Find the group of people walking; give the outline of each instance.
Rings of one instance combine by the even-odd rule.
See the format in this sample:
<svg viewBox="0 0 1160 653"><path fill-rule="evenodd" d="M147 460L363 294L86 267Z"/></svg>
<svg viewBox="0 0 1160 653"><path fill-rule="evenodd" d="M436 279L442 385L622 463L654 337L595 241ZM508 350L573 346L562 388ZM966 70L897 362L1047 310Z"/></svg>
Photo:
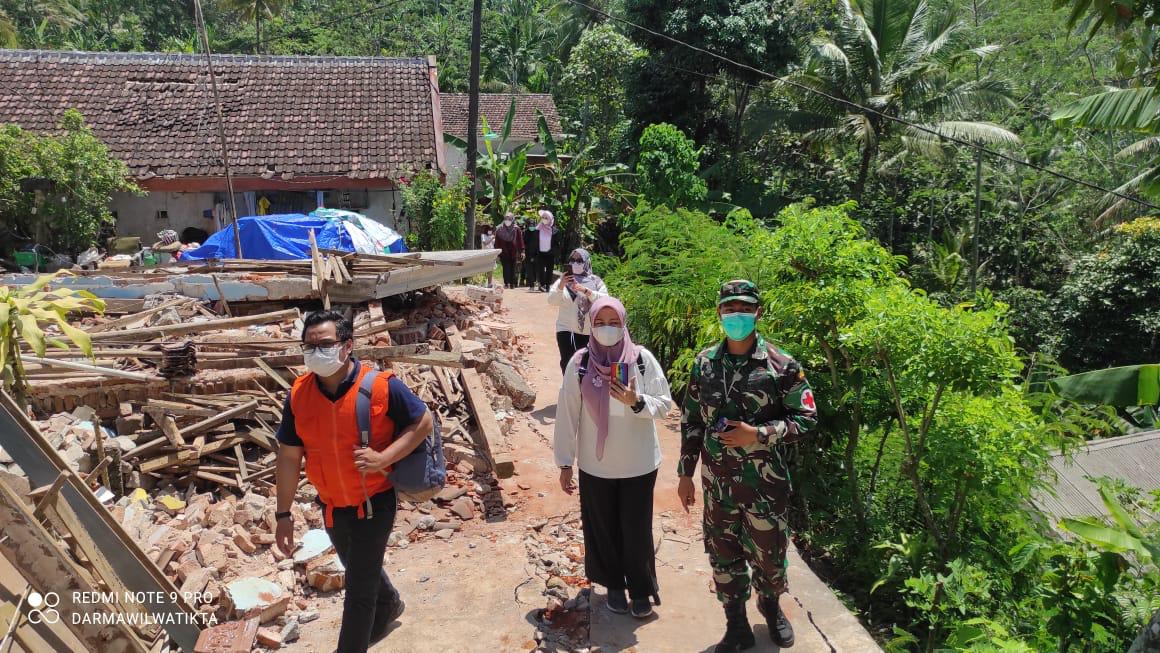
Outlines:
<svg viewBox="0 0 1160 653"><path fill-rule="evenodd" d="M502 222L495 230L494 247L500 250L499 258L503 273L504 286L509 288L526 287L534 291L547 292L552 281L554 264L560 249L558 229L555 225L554 215L549 210L539 210L537 220L526 218L519 220L510 212L505 215Z"/></svg>
<svg viewBox="0 0 1160 653"><path fill-rule="evenodd" d="M788 499L791 484L784 449L810 432L817 415L812 391L799 364L755 330L763 308L756 285L737 279L721 285L716 305L724 338L695 357L683 403L677 493L687 512L697 501L693 477L700 462L704 543L727 628L715 651L733 653L756 645L745 607L754 590L774 644L791 647L795 634L777 600L787 591ZM674 404L664 367L651 352L633 341L626 309L593 271L591 256L582 248L570 252L560 278L551 283L553 248L559 248L552 214L541 210L539 223L533 226L536 256L548 259L535 283L558 310L556 325L562 379L556 411L554 453L562 492L579 495L588 580L605 588L609 611L647 619L661 603L653 543L653 496L663 458L655 423L668 414ZM428 407L397 377L360 363L354 356L353 324L342 312L320 311L304 319L301 349L308 372L295 381L286 400L278 433L276 543L287 556L295 549L292 507L303 467L323 509L325 528L348 574L337 652L365 652L370 644L385 637L406 606L382 566L398 503L389 472L433 432L434 422ZM507 283L529 239L509 215L495 233Z"/></svg>
<svg viewBox="0 0 1160 653"><path fill-rule="evenodd" d="M752 648L756 643L745 606L756 589L758 609L767 622L771 640L783 649L794 644L793 629L777 601L787 591L788 503L790 480L784 449L810 432L817 418L813 393L798 362L756 332L763 308L756 285L744 279L723 283L716 303L724 338L695 358L682 408L681 448L677 468L679 498L686 511L697 502L693 475L702 462L703 534L717 595L725 611L726 631L714 651L728 653ZM550 289L548 302L558 307L557 336L563 373L556 412L554 451L562 491L579 494L585 549L585 570L589 581L606 589L606 605L611 612L647 619L660 602L652 535L653 494L663 457L654 422L665 417L674 403L664 370L653 354L632 341L625 308L592 272L588 252L578 248L569 257L570 268Z"/></svg>

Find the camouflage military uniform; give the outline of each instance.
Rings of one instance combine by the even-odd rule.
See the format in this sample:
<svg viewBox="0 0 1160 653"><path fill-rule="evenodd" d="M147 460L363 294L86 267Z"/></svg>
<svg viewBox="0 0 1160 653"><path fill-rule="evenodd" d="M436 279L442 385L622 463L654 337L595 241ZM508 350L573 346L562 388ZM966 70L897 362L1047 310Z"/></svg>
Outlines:
<svg viewBox="0 0 1160 653"><path fill-rule="evenodd" d="M786 576L788 533L787 513L790 478L784 457L786 445L801 439L816 423L816 408L811 390L796 360L758 336L754 350L747 357L729 355L725 341L700 353L694 364L683 409L681 454L677 474L692 477L699 459L703 460L702 479L704 494L704 541L713 571L718 598L724 603L750 598L750 574L760 596L774 599L787 590ZM714 427L720 417L766 428L769 444L755 443L747 447L727 447L719 438Z"/></svg>

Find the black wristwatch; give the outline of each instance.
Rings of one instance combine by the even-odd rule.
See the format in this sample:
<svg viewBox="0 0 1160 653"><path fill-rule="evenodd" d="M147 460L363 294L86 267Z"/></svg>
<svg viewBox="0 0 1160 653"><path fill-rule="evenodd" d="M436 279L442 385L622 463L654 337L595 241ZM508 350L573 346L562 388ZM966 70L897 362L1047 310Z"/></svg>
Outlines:
<svg viewBox="0 0 1160 653"><path fill-rule="evenodd" d="M635 413L639 413L646 407L646 403L643 397L638 396L638 400L632 407L632 411Z"/></svg>
<svg viewBox="0 0 1160 653"><path fill-rule="evenodd" d="M276 521L284 518L288 518L292 519L292 514L289 510L284 512L275 512L275 517Z"/></svg>

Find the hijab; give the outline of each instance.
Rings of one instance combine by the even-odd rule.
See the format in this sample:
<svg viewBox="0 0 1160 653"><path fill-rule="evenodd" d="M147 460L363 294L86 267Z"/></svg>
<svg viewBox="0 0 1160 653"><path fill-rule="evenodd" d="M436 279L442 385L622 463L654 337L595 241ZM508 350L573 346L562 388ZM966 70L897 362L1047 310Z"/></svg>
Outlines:
<svg viewBox="0 0 1160 653"><path fill-rule="evenodd" d="M552 238L554 230L554 216L550 211L541 209L538 213L540 220L537 228L539 232L539 251L543 253L550 252L552 245ZM547 224L543 223L546 219Z"/></svg>
<svg viewBox="0 0 1160 653"><path fill-rule="evenodd" d="M582 248L576 248L568 258L569 270L571 265L571 259L576 256L580 257L584 266L584 273L573 275L576 283L596 292L602 282L601 278L592 273L591 254ZM575 300L578 324L583 325L589 314L595 315L591 311L593 304L585 295L576 295Z"/></svg>
<svg viewBox="0 0 1160 653"><path fill-rule="evenodd" d="M623 339L613 347L605 347L593 338L589 342L587 349L579 351L577 356L582 357L584 352L588 351L588 364L584 378L580 381L582 401L597 428L596 454L597 460L602 460L606 440L608 433L609 409L611 399L611 365L616 362L635 364L641 349L633 343L626 326L623 330ZM611 297L602 297L592 304L592 316L596 315L604 308L612 308L621 320L622 324L626 324L626 309L618 299Z"/></svg>
<svg viewBox="0 0 1160 653"><path fill-rule="evenodd" d="M520 234L519 226L515 223L513 214L507 214L504 219L513 218L513 222L510 226L502 222L495 232L497 242L505 242L503 243L513 242Z"/></svg>

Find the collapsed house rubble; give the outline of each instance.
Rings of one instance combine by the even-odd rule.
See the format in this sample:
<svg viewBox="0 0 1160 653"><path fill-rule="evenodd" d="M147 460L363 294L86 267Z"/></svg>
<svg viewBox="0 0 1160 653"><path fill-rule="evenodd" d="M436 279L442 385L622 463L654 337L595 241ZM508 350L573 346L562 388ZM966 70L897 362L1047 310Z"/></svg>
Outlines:
<svg viewBox="0 0 1160 653"><path fill-rule="evenodd" d="M344 586L343 569L325 535L314 489L303 480L292 509L301 547L288 558L274 546L274 478L277 428L290 381L304 370L299 346L303 316L296 305L271 306L169 293L145 295L140 304L111 302L108 314L79 317L74 323L93 338L93 359L82 358L78 350L50 351L43 357L24 356L28 377L27 399L37 422L9 411L21 425L19 438L6 434L0 449L0 486L14 489L0 505L25 520L26 538L44 538L48 556L67 569L71 587L141 589L137 578L121 578L115 565L100 562L102 547L123 547L157 589L177 593L179 600L134 606L108 605L108 610L157 612L163 608L202 617L193 633L167 627L116 631L124 646L109 648L110 633L69 626L54 636L76 639L89 650L218 651L274 649L297 638L300 625L319 618L310 601ZM428 288L409 297L334 306L354 315L357 357L394 370L439 417L448 467L447 486L429 501L403 497L389 545L400 549L429 538L452 539L468 522L503 518L516 504L502 495L499 479L511 476L515 465L504 441L518 410L530 410L536 396L521 376L526 348L501 318L502 290L469 286ZM0 542L0 551L25 577L14 582L0 570L0 588L17 597L48 588L52 581L24 568L30 562ZM341 283L350 260L336 255L304 263L319 291ZM39 521L45 511L87 513L91 506L110 532L90 538L88 518ZM10 622L10 633L25 650L36 650L29 629Z"/></svg>

